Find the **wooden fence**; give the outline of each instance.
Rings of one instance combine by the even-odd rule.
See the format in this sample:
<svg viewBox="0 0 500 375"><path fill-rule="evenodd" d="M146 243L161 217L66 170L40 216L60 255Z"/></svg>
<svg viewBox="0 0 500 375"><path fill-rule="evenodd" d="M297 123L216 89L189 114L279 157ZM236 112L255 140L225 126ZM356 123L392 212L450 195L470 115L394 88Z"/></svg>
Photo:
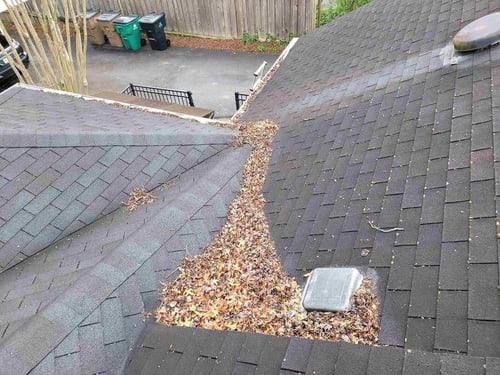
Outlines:
<svg viewBox="0 0 500 375"><path fill-rule="evenodd" d="M98 8L102 10L117 9L129 14L145 14L152 11L165 12L167 19L167 31L182 34L218 38L241 38L245 32L251 35L257 35L261 40L270 35L284 39L292 35L301 35L315 28L321 0L87 0L87 8Z"/></svg>

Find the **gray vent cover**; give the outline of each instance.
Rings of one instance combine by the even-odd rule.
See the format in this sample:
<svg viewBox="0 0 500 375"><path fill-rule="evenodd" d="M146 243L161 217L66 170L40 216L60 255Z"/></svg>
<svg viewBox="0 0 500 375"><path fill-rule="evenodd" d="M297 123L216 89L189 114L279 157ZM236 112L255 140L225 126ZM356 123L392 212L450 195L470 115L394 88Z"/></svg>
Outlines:
<svg viewBox="0 0 500 375"><path fill-rule="evenodd" d="M350 309L350 299L359 287L363 278L360 272L354 268L317 268L312 271L308 279L303 293L302 302L303 307L307 310L330 311L346 311Z"/></svg>
<svg viewBox="0 0 500 375"><path fill-rule="evenodd" d="M464 52L473 51L488 47L500 42L500 12L496 12L478 19L467 25L457 33L453 40L453 44L456 50L460 52Z"/></svg>

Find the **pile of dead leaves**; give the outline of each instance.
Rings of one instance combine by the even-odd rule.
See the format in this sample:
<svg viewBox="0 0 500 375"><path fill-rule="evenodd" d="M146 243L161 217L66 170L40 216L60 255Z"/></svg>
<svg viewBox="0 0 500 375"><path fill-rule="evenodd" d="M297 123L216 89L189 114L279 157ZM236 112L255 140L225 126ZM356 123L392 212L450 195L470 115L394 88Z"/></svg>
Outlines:
<svg viewBox="0 0 500 375"><path fill-rule="evenodd" d="M127 201L123 203L127 208L128 211L133 211L142 206L154 202L155 198L152 193L148 192L146 189L141 187L142 188L133 188L130 192Z"/></svg>
<svg viewBox="0 0 500 375"><path fill-rule="evenodd" d="M246 331L275 335L298 336L331 340L344 340L356 343L372 344L377 341L378 324L377 315L377 302L366 280L354 298L352 311L344 313L306 313L300 305L301 291L295 280L283 271L270 234L264 211L264 200L262 189L271 152L271 142L278 129L273 123L265 121L246 125L235 140L235 145L250 144L254 149L244 168L242 188L229 207L227 221L210 246L199 256L184 259L179 268L179 275L175 281L164 284L161 305L155 313L157 321L169 325L200 327L211 329Z"/></svg>

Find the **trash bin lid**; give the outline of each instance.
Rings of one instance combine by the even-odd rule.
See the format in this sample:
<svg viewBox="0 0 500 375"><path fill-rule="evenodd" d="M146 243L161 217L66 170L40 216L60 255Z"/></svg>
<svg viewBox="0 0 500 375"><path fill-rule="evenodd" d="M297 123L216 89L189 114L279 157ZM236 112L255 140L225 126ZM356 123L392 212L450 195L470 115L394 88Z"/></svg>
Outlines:
<svg viewBox="0 0 500 375"><path fill-rule="evenodd" d="M165 14L162 12L163 13L158 13L155 12L145 15L139 19L139 22L142 23L149 24L153 24L155 23L163 17L164 17Z"/></svg>
<svg viewBox="0 0 500 375"><path fill-rule="evenodd" d="M113 23L118 24L127 24L136 20L137 20L138 16L122 16L113 20Z"/></svg>
<svg viewBox="0 0 500 375"><path fill-rule="evenodd" d="M92 18L97 14L98 14L100 10L98 9L91 9L87 10L86 14L86 18L87 20Z"/></svg>
<svg viewBox="0 0 500 375"><path fill-rule="evenodd" d="M102 14L95 20L102 22L107 22L111 21L119 15L121 13L118 11L110 11Z"/></svg>

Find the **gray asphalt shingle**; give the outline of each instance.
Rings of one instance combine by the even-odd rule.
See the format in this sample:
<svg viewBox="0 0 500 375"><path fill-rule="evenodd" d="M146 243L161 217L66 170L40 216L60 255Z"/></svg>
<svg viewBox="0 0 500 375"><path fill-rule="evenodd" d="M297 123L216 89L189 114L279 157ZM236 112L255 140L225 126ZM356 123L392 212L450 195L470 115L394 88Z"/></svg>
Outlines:
<svg viewBox="0 0 500 375"><path fill-rule="evenodd" d="M86 227L73 214L66 226L81 231L68 245L62 240L41 255L71 263L76 258L89 268L107 254L120 252L120 264L108 256L106 269L92 268L116 288L126 270L131 276L117 289L99 290L103 298L84 300L78 309L93 325L74 325L70 310L60 322L71 336L78 330L78 350L65 356L48 356L38 368L75 370L82 363L92 371L119 366L111 357L130 348L144 328L144 336L128 359L128 373L153 373L160 365L170 373L296 374L313 371L342 373L469 374L495 373L498 368L500 327L499 264L497 236L498 151L497 133L500 129L500 49L496 47L465 56L452 65L446 57L452 36L465 24L500 8L498 0L452 1L376 0L301 38L242 118L246 121L270 118L280 126L264 189L271 231L286 270L303 283L305 273L315 267L335 265L361 266L376 275L380 309L380 348L264 336L248 333L218 332L147 325L145 329L141 312L151 300L152 284L174 270L186 243L197 253L217 229L230 197L236 192L239 165L230 172L223 168L208 178L206 188L187 184L191 166L220 152L215 144L227 143L231 133L207 128L151 114L128 113L125 122L123 109L107 107L98 113L91 111L98 104L72 97L57 116L76 116L86 129L74 137L65 123L44 129L39 127L37 138L16 134L8 125L1 130L0 205L23 193L14 207L22 206L28 192L48 195L39 203L18 208L24 215L9 210L0 228L7 227L0 244L13 240L31 241L19 231L46 207L57 207L53 193L64 190L77 180L89 189L81 201ZM149 180L162 183L178 173L186 174L185 188L191 190L162 215L151 206L147 219L156 224L177 226L180 232L166 239L155 226L147 234L138 224L121 222L117 212L94 223L87 209L93 198L106 199L92 208L97 216L109 213L125 198L124 189ZM30 283L28 275L47 273L54 267L35 257L15 272L8 270L0 274L6 313L16 299L28 294L46 293L49 303L59 295L50 291L51 278ZM35 103L25 113L28 124L40 113L52 119L53 97L16 87L0 97L0 103L14 113L23 113L17 101ZM123 249L121 237L106 238L107 231L130 228L140 240L161 239L152 249ZM87 337L97 338L106 348L93 363L86 363L91 349L84 343ZM405 230L386 234L369 227L368 219L382 227L401 227ZM107 118L110 137L88 125L99 123L99 118ZM56 279L62 284L74 281L74 269L67 268ZM3 335L16 334L21 321L13 321ZM42 158L50 158L55 165L44 170ZM213 187L218 180L226 180L227 189ZM39 229L36 220L28 232L35 236ZM151 135L139 135L147 121ZM210 207L189 217L185 211ZM171 134L163 130L165 121L175 130ZM360 257L360 249L369 249L369 257ZM20 370L34 360L19 361ZM197 225L182 225L193 216ZM122 319L106 326L98 330L109 319ZM276 358L269 356L270 347L276 347ZM20 254L9 253L6 264ZM102 180L110 187L91 185ZM67 231L61 220L52 223ZM101 314L88 316L91 308ZM215 190L221 193L208 202ZM147 218L137 213L137 222ZM188 136L192 143L180 142ZM52 311L55 317L63 311Z"/></svg>
<svg viewBox="0 0 500 375"><path fill-rule="evenodd" d="M194 146L133 144L127 143L127 137L120 137L110 148L103 144L79 147L78 139L71 137L63 138L57 142L59 146L67 146L61 158L57 152L63 148L39 147L27 134L24 144L32 146L27 148L11 148L6 140L0 157L6 164L0 170L0 174L7 182L0 190L0 194L7 199L0 202L1 218L9 222L0 224L0 236L2 242L9 242L10 251L3 251L6 245L1 246L2 258L1 266L12 265L19 261L18 253L30 255L39 251L56 239L60 234L49 230L49 224L68 235L97 219L119 208L129 191L135 187L154 188L219 152L212 146L202 147L198 150ZM90 102L85 102L55 94L41 93L28 88L21 88L14 97L3 102L2 109L6 114L17 111L18 102L37 95L44 104L43 112L57 105L61 99L80 113L94 106L94 112L109 112L109 106ZM204 132L207 142L213 141L228 145L231 140L230 131L215 128L212 132ZM192 133L195 129L192 124L186 122L185 129L178 129L175 121L169 120L176 133L186 133L185 145L193 142ZM67 121L62 116L36 132L41 133L67 125ZM129 132L123 124L116 129L91 128L95 134L105 133L110 131ZM159 124L165 122L165 116L151 115L151 126L160 129ZM177 160L166 151L166 157L161 155L166 150L177 150L183 149L189 158L180 153ZM135 112L121 109L115 115L124 116L136 116ZM20 241L21 228L34 238ZM20 125L25 122L22 116L29 117L28 113L23 112L15 117ZM168 142L170 133L164 130L156 130ZM0 132L9 132L10 123L3 123ZM78 124L83 133L91 129L83 124ZM34 118L32 132L39 125ZM53 133L52 138L61 136ZM176 169L182 162L183 168ZM214 139L217 133L220 139Z"/></svg>
<svg viewBox="0 0 500 375"><path fill-rule="evenodd" d="M300 281L311 268L335 265L368 266L387 279L387 284L376 289L382 294L380 343L407 348L422 348L426 350L454 350L467 354L472 347L476 356L489 356L490 351L470 329L485 320L491 323L490 332L484 329L485 341L500 336L498 309L499 262L496 198L499 188L496 165L499 97L498 93L500 50L495 47L461 57L452 65L442 58L454 35L462 25L499 9L499 2L427 1L416 4L410 1L377 0L301 38L242 117L245 122L269 118L279 125L265 186L266 209L272 232L285 268ZM398 233L381 233L366 227L367 219L384 228L404 227ZM455 293L458 299L455 314L452 319L442 303ZM360 247L370 249L369 263L358 255ZM331 250L333 257L317 256L323 250ZM474 335L475 345L464 344ZM329 172L328 176L317 174L316 169Z"/></svg>
<svg viewBox="0 0 500 375"><path fill-rule="evenodd" d="M218 217L225 217L227 205L239 189L242 164L248 156L248 148L230 149L234 131L143 113L151 121L148 136L126 137L130 133L142 134L126 123L108 129L85 126L86 117L77 114L93 108L88 118L99 112L128 120L138 116L137 112L59 94L45 93L26 87L15 87L0 95L3 113L15 112L19 103L37 98L35 106L42 112L63 102L77 111L70 118L81 118L72 135L65 138L66 110L39 130L37 120L28 111L17 114L18 122L31 121L33 128L17 137L9 130L13 123L2 123L0 130L5 147L0 148L4 183L1 189L2 221L0 226L2 265L0 280L2 299L0 303L0 356L12 373L94 373L122 371L129 351L144 327L143 311L156 307L162 272L177 267L184 253L178 256L180 249L171 250L168 243L178 243L185 226L196 239L196 253L205 247L222 224ZM120 207L129 188L140 186L155 190L157 198L153 204L131 213ZM176 185L163 190L160 185L175 177ZM29 147L13 148L9 140L16 140L15 146L23 144ZM29 132L39 132L39 138L29 136ZM218 210L208 209L218 203ZM192 217L196 225L188 224ZM181 157L172 159L176 152ZM210 232L206 223L212 223Z"/></svg>

